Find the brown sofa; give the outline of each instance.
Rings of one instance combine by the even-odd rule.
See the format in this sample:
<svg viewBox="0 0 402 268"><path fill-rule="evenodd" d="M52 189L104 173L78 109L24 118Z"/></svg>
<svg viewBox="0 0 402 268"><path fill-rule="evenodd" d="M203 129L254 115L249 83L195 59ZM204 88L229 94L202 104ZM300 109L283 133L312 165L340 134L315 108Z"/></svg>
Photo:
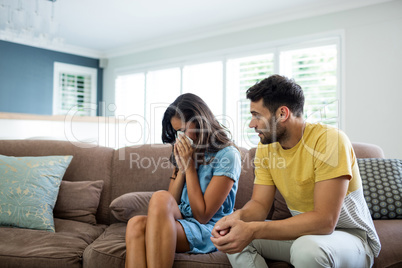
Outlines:
<svg viewBox="0 0 402 268"><path fill-rule="evenodd" d="M120 214L127 211L119 211L113 206L113 214L110 206L113 200L120 200L127 193L139 192L151 192L161 189L167 189L171 172L171 167L168 160L171 150L170 145L146 145L122 148L117 150L103 147L83 148L92 147L86 144L72 143L65 141L24 140L0 140L0 154L10 156L73 155L73 159L63 177L63 181L103 181L103 187L98 208L96 214L96 224L92 224L65 218L55 218L55 233L35 230L4 227L0 227L0 267L70 267L112 268L124 267L125 251L125 230L126 224L123 219L118 220ZM374 267L402 267L402 219L387 220L379 219L375 223L382 245L382 249L379 257L375 261ZM208 254L176 254L174 267L230 267L227 257L221 251ZM247 150L242 148L243 164L235 208L240 208L250 199L252 191L254 174L252 165L255 149ZM384 158L382 150L377 146L359 143L353 143L357 157L364 158ZM279 219L290 216L282 197L278 194L268 218ZM144 214L150 194L145 193L142 198L131 200L137 209L136 214ZM290 267L286 263L267 260L270 267ZM402 188L400 180L398 186Z"/></svg>

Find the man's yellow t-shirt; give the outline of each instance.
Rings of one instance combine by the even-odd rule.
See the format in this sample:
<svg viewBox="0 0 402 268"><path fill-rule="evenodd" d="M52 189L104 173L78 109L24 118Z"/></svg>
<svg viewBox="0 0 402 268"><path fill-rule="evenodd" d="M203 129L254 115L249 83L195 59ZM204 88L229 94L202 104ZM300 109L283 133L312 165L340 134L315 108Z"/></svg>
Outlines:
<svg viewBox="0 0 402 268"><path fill-rule="evenodd" d="M314 190L316 182L332 179L345 175L349 178L349 184L346 196L342 206L337 228L358 228L367 232L369 242L376 256L380 251L380 243L366 203L363 196L362 185L356 158L350 141L342 131L326 125L306 123L305 129L301 139L295 147L284 150L278 142L266 145L260 143L257 148L255 160L255 184L262 185L275 185L284 198L290 211L294 215L314 210Z"/></svg>
<svg viewBox="0 0 402 268"><path fill-rule="evenodd" d="M255 161L255 184L270 185L275 185L279 190L287 202L289 209L300 212L305 212L313 210L314 206L313 194L315 183L321 181L335 178L346 175L350 178L348 193L355 191L359 187L361 187L361 181L355 156L351 144L345 134L337 129L332 127L320 124L312 124L306 123L305 129L302 138L297 145L292 148L287 150L283 149L279 143L275 143L267 145L259 144L257 149Z"/></svg>

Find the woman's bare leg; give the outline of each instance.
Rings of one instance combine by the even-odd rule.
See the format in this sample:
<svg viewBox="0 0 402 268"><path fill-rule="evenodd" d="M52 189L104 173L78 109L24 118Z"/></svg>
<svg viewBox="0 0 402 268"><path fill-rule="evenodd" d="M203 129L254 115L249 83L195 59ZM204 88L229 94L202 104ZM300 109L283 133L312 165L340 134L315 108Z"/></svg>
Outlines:
<svg viewBox="0 0 402 268"><path fill-rule="evenodd" d="M146 258L145 235L147 216L135 216L129 220L126 230L126 255L125 268L132 268L136 267L141 268L147 268Z"/></svg>
<svg viewBox="0 0 402 268"><path fill-rule="evenodd" d="M183 218L182 217L176 201L170 193L166 191L158 191L153 194L149 204L145 238L146 240L146 248L147 264L149 268L172 267L176 250L179 252L184 252L190 249L184 230L180 223L175 220Z"/></svg>

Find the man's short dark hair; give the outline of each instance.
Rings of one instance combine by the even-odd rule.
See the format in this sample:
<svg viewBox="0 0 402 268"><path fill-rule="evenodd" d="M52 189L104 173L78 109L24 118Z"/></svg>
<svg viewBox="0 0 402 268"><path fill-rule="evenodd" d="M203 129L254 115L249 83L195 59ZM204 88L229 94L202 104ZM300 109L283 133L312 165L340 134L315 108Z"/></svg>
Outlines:
<svg viewBox="0 0 402 268"><path fill-rule="evenodd" d="M282 106L287 106L294 115L298 117L302 116L303 112L304 102L304 96L302 88L292 79L279 75L272 75L259 82L247 90L246 95L252 102L256 102L263 98L263 103L265 107L269 109L269 111L274 115L278 108Z"/></svg>

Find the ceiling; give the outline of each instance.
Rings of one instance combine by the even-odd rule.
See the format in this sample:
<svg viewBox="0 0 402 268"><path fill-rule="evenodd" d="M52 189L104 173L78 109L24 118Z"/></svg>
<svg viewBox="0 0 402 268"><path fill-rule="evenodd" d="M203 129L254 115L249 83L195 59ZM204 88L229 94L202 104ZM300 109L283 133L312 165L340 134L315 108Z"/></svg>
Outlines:
<svg viewBox="0 0 402 268"><path fill-rule="evenodd" d="M54 18L59 24L58 34L64 41L64 46L93 53L99 55L112 55L122 51L137 50L211 36L279 22L348 9L389 1L390 0L201 0L71 0L57 0L54 4ZM0 0L0 3L9 2L17 3L17 0ZM46 2L46 6L52 4L45 0L36 0ZM18 0L24 2L33 0Z"/></svg>

